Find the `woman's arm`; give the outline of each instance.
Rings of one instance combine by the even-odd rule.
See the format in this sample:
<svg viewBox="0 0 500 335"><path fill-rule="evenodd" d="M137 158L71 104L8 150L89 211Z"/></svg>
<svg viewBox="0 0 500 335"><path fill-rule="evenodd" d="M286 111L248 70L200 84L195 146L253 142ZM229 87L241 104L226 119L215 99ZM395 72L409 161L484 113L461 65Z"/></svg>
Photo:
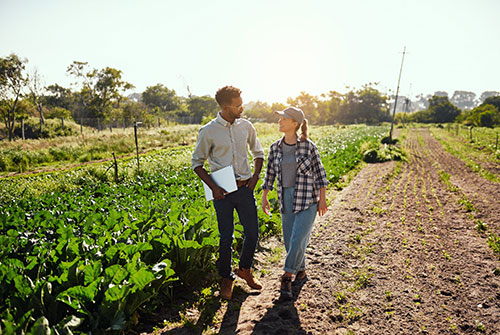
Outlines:
<svg viewBox="0 0 500 335"><path fill-rule="evenodd" d="M327 212L326 193L326 188L324 187L320 189L320 194L318 206L318 213L321 217L322 216Z"/></svg>
<svg viewBox="0 0 500 335"><path fill-rule="evenodd" d="M265 214L269 215L270 213L270 207L269 203L267 199L267 195L269 191L268 189L264 189L263 191L262 200L262 208Z"/></svg>

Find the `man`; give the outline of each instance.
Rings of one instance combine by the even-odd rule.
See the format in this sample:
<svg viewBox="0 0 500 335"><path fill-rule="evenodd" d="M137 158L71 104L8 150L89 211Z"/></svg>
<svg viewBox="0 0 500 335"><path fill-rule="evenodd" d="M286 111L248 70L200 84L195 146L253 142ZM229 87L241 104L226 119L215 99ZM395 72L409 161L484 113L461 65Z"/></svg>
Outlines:
<svg viewBox="0 0 500 335"><path fill-rule="evenodd" d="M236 274L247 282L252 289L261 289L262 287L252 275L251 268L258 238L258 221L256 204L253 192L260 175L264 157L264 152L257 138L256 130L249 121L240 118L243 111L241 93L240 89L230 86L225 86L218 90L215 97L221 109L216 118L200 129L192 160L192 167L196 173L212 190L214 199L213 203L216 211L220 238L219 247L219 273L222 278L220 295L223 299L230 300L232 295L232 289L235 276L231 269L233 235L234 231L234 209L236 209L241 223L244 229L244 240L239 262L239 268ZM214 182L203 166L207 158L211 173L232 164L237 182L238 189L229 194ZM254 172L252 175L249 163L247 144L254 158Z"/></svg>

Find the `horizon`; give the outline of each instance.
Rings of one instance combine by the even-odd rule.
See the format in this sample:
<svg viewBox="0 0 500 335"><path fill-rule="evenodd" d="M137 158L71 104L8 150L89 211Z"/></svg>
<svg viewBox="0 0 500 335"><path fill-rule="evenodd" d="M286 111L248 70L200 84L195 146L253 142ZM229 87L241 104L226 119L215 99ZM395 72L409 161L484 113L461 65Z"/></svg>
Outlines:
<svg viewBox="0 0 500 335"><path fill-rule="evenodd" d="M213 95L220 86L233 85L241 88L245 104L254 101L286 103L288 97L294 98L303 91L316 97L334 90L343 94L347 88L358 89L367 83L379 82L378 88L382 93L395 95L404 46L406 51L398 95L413 98L419 94L430 95L438 91L446 91L450 97L457 90L473 92L478 96L484 91L499 91L500 67L494 65L500 57L500 47L496 41L500 25L494 14L499 12L500 3L492 0L468 1L407 1L388 0L376 3L360 0L347 3L339 1L317 1L304 5L298 1L238 3L225 0L208 3L197 1L182 3L170 1L108 1L104 3L94 0L83 3L72 1L52 0L41 3L33 0L2 0L0 7L0 58L13 53L28 60L27 69L37 68L46 85L56 84L69 88L74 79L66 74L67 67L74 61L88 62L90 68L102 69L108 66L122 71L122 78L137 87L123 94L140 93L148 87L160 83L182 96L188 96L187 85L194 96Z"/></svg>

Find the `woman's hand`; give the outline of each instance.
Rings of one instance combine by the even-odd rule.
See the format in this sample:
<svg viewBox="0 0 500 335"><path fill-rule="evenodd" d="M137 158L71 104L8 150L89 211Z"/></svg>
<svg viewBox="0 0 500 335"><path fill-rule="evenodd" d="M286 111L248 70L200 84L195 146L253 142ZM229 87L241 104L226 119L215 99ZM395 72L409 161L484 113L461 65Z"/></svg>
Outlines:
<svg viewBox="0 0 500 335"><path fill-rule="evenodd" d="M262 208L265 214L268 215L270 214L270 210L271 210L269 203L267 199L267 192L268 194L269 190L264 190L263 192L262 199L261 204L262 202Z"/></svg>
<svg viewBox="0 0 500 335"><path fill-rule="evenodd" d="M321 188L320 190L320 194L318 206L318 213L321 217L322 216L327 212L326 193L326 188Z"/></svg>
<svg viewBox="0 0 500 335"><path fill-rule="evenodd" d="M326 199L320 199L318 205L318 213L321 217L322 216L325 214L326 214L328 208L327 207Z"/></svg>

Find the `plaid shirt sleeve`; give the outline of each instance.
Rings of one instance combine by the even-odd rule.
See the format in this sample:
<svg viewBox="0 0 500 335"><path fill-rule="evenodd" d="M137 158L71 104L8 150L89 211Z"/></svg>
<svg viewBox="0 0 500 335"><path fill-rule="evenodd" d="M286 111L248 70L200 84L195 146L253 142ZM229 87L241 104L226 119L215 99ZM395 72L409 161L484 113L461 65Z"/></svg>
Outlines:
<svg viewBox="0 0 500 335"><path fill-rule="evenodd" d="M312 167L314 172L315 178L315 184L317 189L319 189L327 186L328 185L328 181L327 177L326 172L322 164L319 153L316 146L315 145L311 143L312 145Z"/></svg>
<svg viewBox="0 0 500 335"><path fill-rule="evenodd" d="M262 185L262 189L266 190L273 190L273 185L276 178L277 172L274 167L275 167L275 163L277 150L279 150L279 146L274 143L270 148L268 156L266 173L264 181Z"/></svg>

